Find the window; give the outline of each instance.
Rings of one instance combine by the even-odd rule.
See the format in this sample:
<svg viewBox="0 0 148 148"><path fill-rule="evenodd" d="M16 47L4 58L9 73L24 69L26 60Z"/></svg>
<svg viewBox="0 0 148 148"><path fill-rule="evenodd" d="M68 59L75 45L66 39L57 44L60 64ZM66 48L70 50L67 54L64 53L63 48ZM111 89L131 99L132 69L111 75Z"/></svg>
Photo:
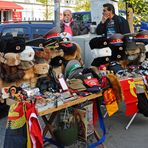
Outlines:
<svg viewBox="0 0 148 148"><path fill-rule="evenodd" d="M6 35L7 33L11 33L14 37L17 36L24 37L27 41L29 38L29 33L27 28L4 28L2 32L2 36Z"/></svg>

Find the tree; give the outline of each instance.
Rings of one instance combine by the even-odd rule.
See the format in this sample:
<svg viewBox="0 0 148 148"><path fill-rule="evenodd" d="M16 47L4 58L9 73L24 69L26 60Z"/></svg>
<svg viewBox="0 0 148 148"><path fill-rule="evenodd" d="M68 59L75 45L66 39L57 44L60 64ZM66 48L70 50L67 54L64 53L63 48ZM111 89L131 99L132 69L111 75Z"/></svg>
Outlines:
<svg viewBox="0 0 148 148"><path fill-rule="evenodd" d="M49 2L51 5L52 3L53 5L52 0L38 0L36 1L41 3L46 7L44 15L47 21L48 20L50 15L51 17L53 14L53 12L49 12Z"/></svg>
<svg viewBox="0 0 148 148"><path fill-rule="evenodd" d="M86 11L90 11L90 0L82 0L84 1L80 0L76 0L76 4L79 4L75 6L77 7L74 8L75 11L82 11L80 10Z"/></svg>
<svg viewBox="0 0 148 148"><path fill-rule="evenodd" d="M147 16L148 8L148 1L146 0L119 0L126 3L127 9L127 18L130 23L130 25L140 25L142 21L148 21L148 14ZM131 24L132 21L130 20L133 19L133 24ZM132 17L133 14L134 20Z"/></svg>

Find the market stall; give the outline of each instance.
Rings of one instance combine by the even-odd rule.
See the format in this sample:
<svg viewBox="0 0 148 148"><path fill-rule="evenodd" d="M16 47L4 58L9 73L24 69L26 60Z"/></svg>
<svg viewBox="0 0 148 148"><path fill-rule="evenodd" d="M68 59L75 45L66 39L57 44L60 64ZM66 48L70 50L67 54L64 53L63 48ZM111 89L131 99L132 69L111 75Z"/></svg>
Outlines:
<svg viewBox="0 0 148 148"><path fill-rule="evenodd" d="M39 140L39 145L43 146L43 142L44 140L61 147L70 145L78 141L82 141L86 143L90 135L95 134L96 140L97 141L87 144L88 147L95 147L97 146L104 147L103 143L105 139L106 131L101 112L100 106L102 105L106 108L107 114L111 117L118 111L120 103L124 101L125 105L125 114L128 116L133 116L126 128L127 130L137 113L141 113L145 116L148 116L147 111L142 105L147 106L147 69L147 53L146 49L147 43L147 37L144 41L144 45L140 43L142 34L139 33L136 37L137 43L133 39L133 34L125 35L126 45L126 48L123 42L123 35L116 35L107 41L103 38L97 37L91 40L89 44L91 48L91 53L93 57L95 57L91 67L85 67L81 55L81 48L78 43L73 42L68 37L54 36L50 35L49 39L41 39L41 38L25 42L23 38L20 38L8 36L1 39L0 63L1 75L0 73L1 95L1 99L2 101L6 100L7 104L11 105L8 116L8 120L6 132L5 144L4 148L9 147L8 138L14 129L17 130L26 129L24 136L27 142L25 144L33 146ZM94 127L98 119L103 133L101 138ZM42 118L45 125L43 128L43 136L38 120L38 115ZM48 131L53 139L49 140L47 136ZM18 141L12 138L10 143L17 143ZM141 89L136 86L141 85ZM67 138L66 134L71 136ZM37 129L32 131L35 127ZM126 43L130 40L129 44ZM37 137L34 136L38 133Z"/></svg>

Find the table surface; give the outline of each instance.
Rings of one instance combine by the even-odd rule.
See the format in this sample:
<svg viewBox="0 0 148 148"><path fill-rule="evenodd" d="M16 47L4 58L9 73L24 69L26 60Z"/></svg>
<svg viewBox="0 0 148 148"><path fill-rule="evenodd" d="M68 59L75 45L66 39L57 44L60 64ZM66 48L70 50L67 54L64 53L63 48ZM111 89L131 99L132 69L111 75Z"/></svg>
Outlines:
<svg viewBox="0 0 148 148"><path fill-rule="evenodd" d="M82 103L87 101L92 100L98 97L102 96L102 92L100 92L98 93L92 94L85 97L80 97L74 100L70 101L58 106L57 108L50 108L46 110L39 112L38 113L39 116L41 116L55 112L66 108L69 107Z"/></svg>

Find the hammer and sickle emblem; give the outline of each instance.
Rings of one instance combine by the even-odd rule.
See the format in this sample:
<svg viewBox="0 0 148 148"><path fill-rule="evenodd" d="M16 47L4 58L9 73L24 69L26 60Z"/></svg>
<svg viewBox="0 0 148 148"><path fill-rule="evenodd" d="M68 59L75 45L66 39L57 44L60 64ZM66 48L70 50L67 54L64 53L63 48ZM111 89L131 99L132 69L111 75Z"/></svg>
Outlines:
<svg viewBox="0 0 148 148"><path fill-rule="evenodd" d="M135 87L136 89L135 84L135 83L129 80L128 81L128 82L130 86L130 93L135 97L137 97L137 95L135 91L134 90Z"/></svg>

